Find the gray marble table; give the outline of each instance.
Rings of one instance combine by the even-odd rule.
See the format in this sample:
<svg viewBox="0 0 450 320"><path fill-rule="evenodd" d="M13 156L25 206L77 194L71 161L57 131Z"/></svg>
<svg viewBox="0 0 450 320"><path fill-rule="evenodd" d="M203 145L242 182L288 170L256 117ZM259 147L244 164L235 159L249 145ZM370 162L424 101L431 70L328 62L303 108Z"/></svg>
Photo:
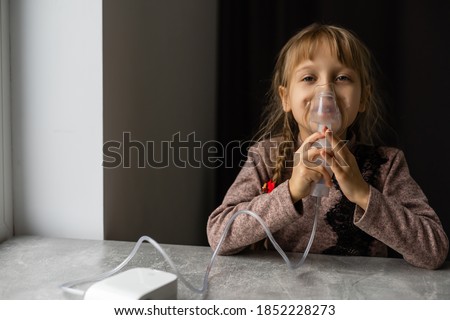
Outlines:
<svg viewBox="0 0 450 320"><path fill-rule="evenodd" d="M218 256L210 274L210 285L208 293L203 296L191 292L182 283L178 283L178 299L358 299L450 299L450 262L446 263L442 269L433 271L413 267L401 259L315 255L309 255L304 265L296 270L290 270L277 252L247 252L234 256ZM28 237L16 237L0 244L0 299L78 299L79 297L63 292L59 287L62 283L94 275L114 268L126 258L134 246L134 242L61 239L30 236ZM163 245L163 247L176 264L183 275L196 287L200 287L206 267L210 260L212 252L209 247L172 245ZM145 243L127 267L147 267L171 272L170 266L150 244ZM292 261L298 259L299 254L288 254ZM78 287L85 290L88 285Z"/></svg>

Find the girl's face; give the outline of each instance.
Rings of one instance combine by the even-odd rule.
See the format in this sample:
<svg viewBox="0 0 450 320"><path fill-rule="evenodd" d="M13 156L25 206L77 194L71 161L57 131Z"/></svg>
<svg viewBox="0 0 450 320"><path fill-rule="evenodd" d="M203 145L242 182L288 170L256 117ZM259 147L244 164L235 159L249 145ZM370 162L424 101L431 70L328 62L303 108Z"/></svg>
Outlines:
<svg viewBox="0 0 450 320"><path fill-rule="evenodd" d="M340 130L334 134L345 140L347 128L354 122L358 112L364 112L364 106L361 100L361 82L358 73L354 70L342 64L331 51L328 45L322 43L316 48L316 52L312 60L306 60L302 61L295 67L290 76L287 87L280 86L279 91L283 106L284 111L288 112L292 111L294 117L299 127L300 134L299 138L303 141L312 133L309 124L309 117L310 103L314 97L315 93L315 88L319 85L327 85L335 92L337 104L340 110L342 118L342 124Z"/></svg>

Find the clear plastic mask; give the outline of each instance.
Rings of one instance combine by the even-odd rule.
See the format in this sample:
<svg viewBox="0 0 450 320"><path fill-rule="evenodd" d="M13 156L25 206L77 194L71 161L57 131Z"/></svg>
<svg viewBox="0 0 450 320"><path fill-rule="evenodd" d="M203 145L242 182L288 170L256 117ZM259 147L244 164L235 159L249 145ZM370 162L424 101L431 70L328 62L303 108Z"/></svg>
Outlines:
<svg viewBox="0 0 450 320"><path fill-rule="evenodd" d="M322 131L325 126L335 132L336 132L341 128L342 122L341 118L341 114L336 101L336 98L333 85L328 84L323 85L319 85L315 87L313 99L312 99L310 104L309 119L309 124L311 132Z"/></svg>

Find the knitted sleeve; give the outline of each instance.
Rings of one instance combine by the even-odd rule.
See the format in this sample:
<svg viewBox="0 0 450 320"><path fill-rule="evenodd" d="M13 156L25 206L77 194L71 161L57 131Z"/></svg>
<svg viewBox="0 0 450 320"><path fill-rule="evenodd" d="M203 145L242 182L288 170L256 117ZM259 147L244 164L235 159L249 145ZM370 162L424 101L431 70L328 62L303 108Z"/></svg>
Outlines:
<svg viewBox="0 0 450 320"><path fill-rule="evenodd" d="M237 177L225 196L223 202L210 216L207 223L207 235L210 246L215 249L222 235L225 225L234 213L244 209L253 211L258 214L268 226L272 233L276 232L298 217L299 214L293 204L288 187L288 182L286 181L277 186L271 193L261 193L261 186L270 179L271 166L272 162L269 158L268 145L261 143L250 148L247 160ZM255 243L265 238L266 234L261 226L253 217L244 214L237 217L231 226L229 233L219 253L222 254L234 254Z"/></svg>
<svg viewBox="0 0 450 320"><path fill-rule="evenodd" d="M403 152L395 148L395 153L386 174L383 185L379 190L371 185L368 206L366 211L357 206L355 210L354 219L355 225L370 235L384 243L402 255L405 260L411 264L422 268L433 269L439 268L445 261L449 248L449 242L438 217L434 211L429 205L426 197L418 185L411 176Z"/></svg>

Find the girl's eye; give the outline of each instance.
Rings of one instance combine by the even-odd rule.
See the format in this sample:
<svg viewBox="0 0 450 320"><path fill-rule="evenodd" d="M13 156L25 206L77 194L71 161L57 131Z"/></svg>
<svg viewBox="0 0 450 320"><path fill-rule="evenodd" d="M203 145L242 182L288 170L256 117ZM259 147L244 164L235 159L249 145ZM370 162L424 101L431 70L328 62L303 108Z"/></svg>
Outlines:
<svg viewBox="0 0 450 320"><path fill-rule="evenodd" d="M302 81L306 82L310 82L314 81L314 78L311 76L306 76L302 78Z"/></svg>
<svg viewBox="0 0 450 320"><path fill-rule="evenodd" d="M337 81L341 82L344 81L350 81L350 78L349 77L344 75L341 75L337 77L336 80Z"/></svg>

